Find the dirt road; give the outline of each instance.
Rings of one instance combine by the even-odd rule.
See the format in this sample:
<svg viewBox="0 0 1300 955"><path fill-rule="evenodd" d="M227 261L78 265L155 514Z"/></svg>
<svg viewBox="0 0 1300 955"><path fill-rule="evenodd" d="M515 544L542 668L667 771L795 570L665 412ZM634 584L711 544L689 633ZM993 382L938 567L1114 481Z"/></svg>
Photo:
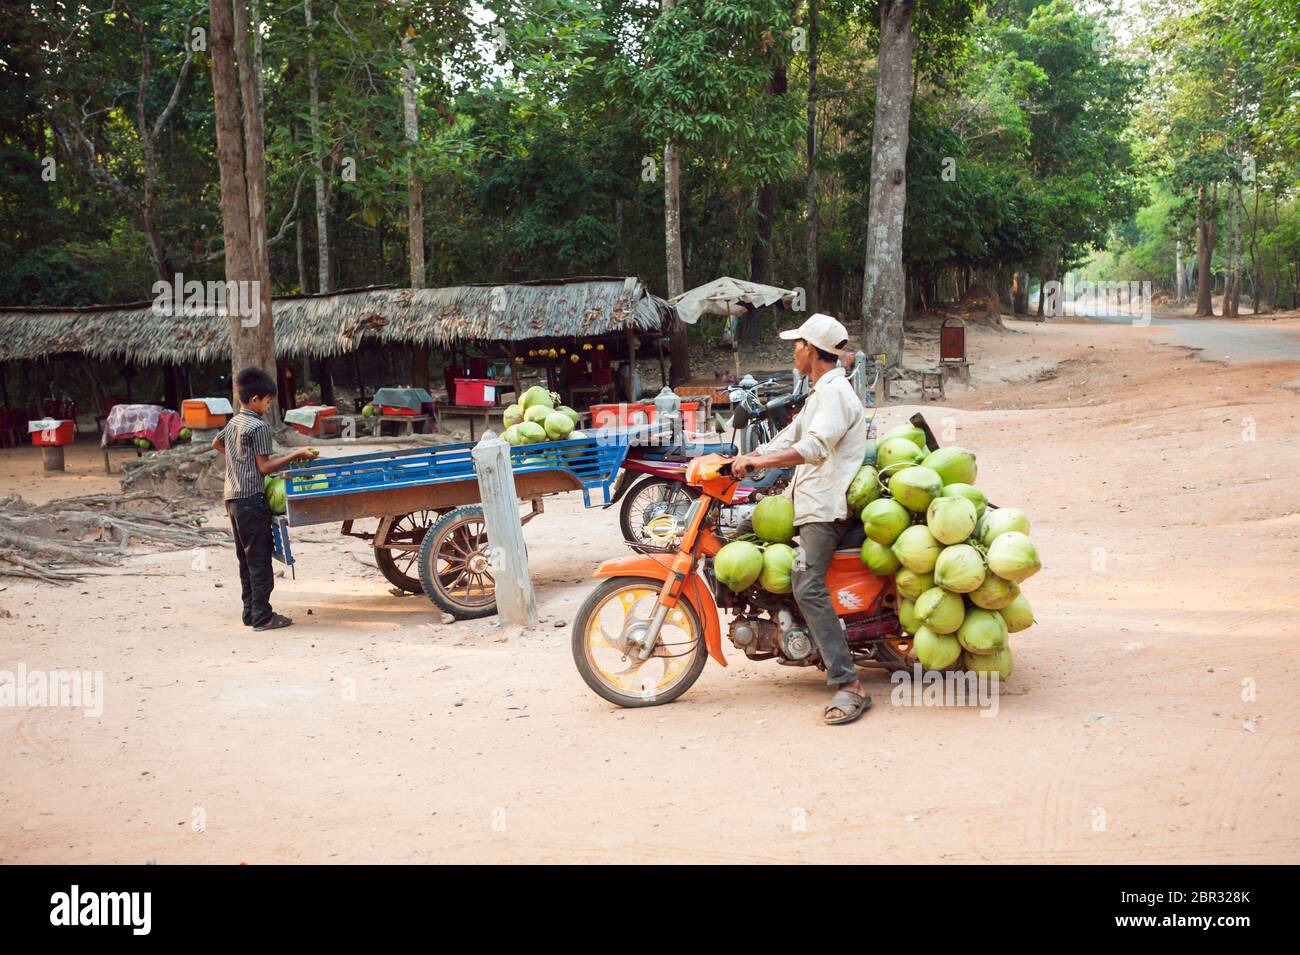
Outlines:
<svg viewBox="0 0 1300 955"><path fill-rule="evenodd" d="M847 728L819 725L827 692L818 672L749 662L733 650L674 705L626 712L603 703L580 682L569 655L569 622L597 561L624 553L613 516L561 499L526 527L543 623L533 631L504 630L488 621L441 625L423 597L392 597L362 544L313 528L299 538L299 579L278 581L274 603L298 621L290 630L255 636L239 625L233 554L211 550L204 571L191 553L136 558L123 575L65 589L0 582L0 669L103 671L103 716L49 707L1 708L0 862L38 862L702 861L1300 862L1300 762L1297 686L1300 432L1296 393L1277 386L1300 375L1296 363L1211 364L1155 342L1169 330L1079 323L1013 324L1011 332L975 334L976 388L924 412L945 440L979 452L981 485L995 502L1024 507L1046 568L1025 586L1040 622L1013 639L1015 671L991 717L975 709L891 706L888 678L872 676L875 710ZM883 426L903 420L914 407L881 411ZM1003 368L1011 384L984 383L986 368Z"/></svg>

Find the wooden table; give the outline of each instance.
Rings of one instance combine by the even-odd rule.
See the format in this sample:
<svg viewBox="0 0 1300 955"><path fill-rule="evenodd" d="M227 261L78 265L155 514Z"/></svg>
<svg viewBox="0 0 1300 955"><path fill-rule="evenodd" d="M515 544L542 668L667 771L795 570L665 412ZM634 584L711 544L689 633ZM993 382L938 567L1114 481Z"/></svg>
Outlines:
<svg viewBox="0 0 1300 955"><path fill-rule="evenodd" d="M317 419L323 423L323 431L327 422L338 425L338 435L344 434L348 420L354 421L354 440L360 432L368 427L368 434L373 437L382 436L382 424L386 422L394 422L405 425L405 434L413 437L415 423L425 424L432 420L430 415L374 415L369 417L359 414L341 415L323 416Z"/></svg>
<svg viewBox="0 0 1300 955"><path fill-rule="evenodd" d="M502 419L506 408L501 406L469 406L450 405L440 408L440 414L443 419L451 417L467 419L469 424L469 436L471 441L475 441L475 422L481 419L484 432L490 427L493 418Z"/></svg>

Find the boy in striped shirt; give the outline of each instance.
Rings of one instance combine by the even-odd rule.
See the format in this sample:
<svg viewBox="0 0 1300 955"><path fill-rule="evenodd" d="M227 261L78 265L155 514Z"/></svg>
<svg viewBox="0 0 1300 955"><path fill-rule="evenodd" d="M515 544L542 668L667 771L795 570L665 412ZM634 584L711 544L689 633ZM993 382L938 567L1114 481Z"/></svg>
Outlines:
<svg viewBox="0 0 1300 955"><path fill-rule="evenodd" d="M291 618L273 612L269 600L274 584L272 565L272 515L264 492L263 477L295 462L315 458L309 450L303 449L273 457L271 430L264 417L276 395L276 383L259 367L249 366L236 373L235 384L241 407L212 442L212 447L225 455L225 506L231 521L238 556L244 624L259 632L291 626Z"/></svg>

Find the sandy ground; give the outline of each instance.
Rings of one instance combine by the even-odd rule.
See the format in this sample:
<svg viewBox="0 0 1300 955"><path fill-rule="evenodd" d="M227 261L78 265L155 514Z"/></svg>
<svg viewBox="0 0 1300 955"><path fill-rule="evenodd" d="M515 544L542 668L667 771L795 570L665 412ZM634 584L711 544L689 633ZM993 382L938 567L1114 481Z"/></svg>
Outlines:
<svg viewBox="0 0 1300 955"><path fill-rule="evenodd" d="M545 514L526 526L542 625L526 632L485 621L443 624L423 597L391 595L364 545L323 527L298 534L298 578L277 581L275 605L298 620L292 629L256 637L239 624L234 554L214 548L199 562L191 552L135 557L120 575L65 589L0 581L0 669L103 671L106 703L98 719L64 707L0 708L0 747L7 769L0 791L0 862L739 861L1300 862L1300 752L1295 695L1300 618L1293 569L1300 558L1300 429L1293 362L1211 363L1167 344L1171 328L1054 322L972 334L976 383L922 409L944 439L977 450L989 497L1027 510L1046 568L1025 586L1040 622L1013 638L1016 670L991 718L975 708L891 706L888 678L871 676L876 707L855 725L827 729L817 719L828 692L817 672L748 661L734 649L674 705L630 711L608 706L581 683L569 654L569 623L598 561L625 554L612 512L584 511L576 494L548 501ZM0 490L38 497L50 487L13 452L0 451ZM887 427L917 409L891 405L877 417ZM51 478L84 494L97 479Z"/></svg>

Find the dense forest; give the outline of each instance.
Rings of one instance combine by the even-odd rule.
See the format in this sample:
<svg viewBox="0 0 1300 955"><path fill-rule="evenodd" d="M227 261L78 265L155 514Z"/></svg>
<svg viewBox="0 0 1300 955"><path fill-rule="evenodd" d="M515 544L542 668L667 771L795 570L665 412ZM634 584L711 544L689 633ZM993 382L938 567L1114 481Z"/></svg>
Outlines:
<svg viewBox="0 0 1300 955"><path fill-rule="evenodd" d="M1146 280L1172 297L1195 297L1202 312L1296 307L1300 276L1300 78L1300 1L1186 0L1119 5L1079 0L662 0L484 0L480 3L247 0L247 56L259 85L270 275L276 295L390 283L434 286L582 275L639 275L664 296L726 274L806 289L809 307L837 313L855 330L883 301L872 259L894 213L900 215L905 308L918 311L981 285L1018 313L1040 309L1032 292L1070 270L1117 281ZM0 184L0 304L65 305L146 300L156 279L221 277L225 261L211 43L215 16L203 0L8 3L0 15L3 179ZM902 128L876 128L891 114Z"/></svg>

